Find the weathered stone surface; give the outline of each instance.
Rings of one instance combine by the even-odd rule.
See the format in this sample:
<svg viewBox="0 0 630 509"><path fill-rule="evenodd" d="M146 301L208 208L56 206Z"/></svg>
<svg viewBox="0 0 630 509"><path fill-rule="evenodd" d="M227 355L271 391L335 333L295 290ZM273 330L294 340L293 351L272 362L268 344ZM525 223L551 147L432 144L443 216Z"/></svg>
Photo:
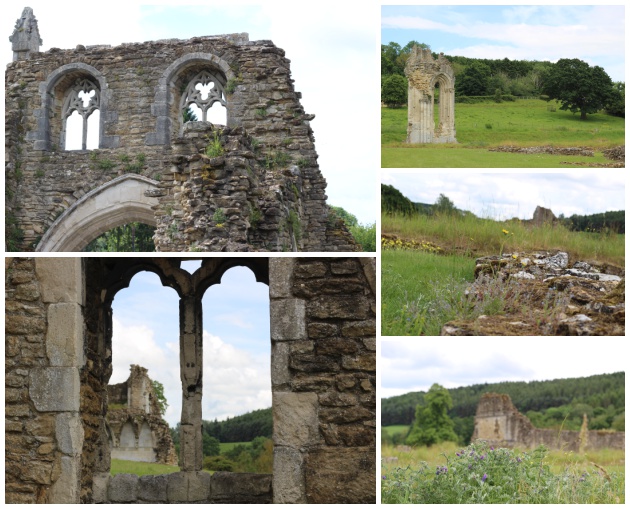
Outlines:
<svg viewBox="0 0 630 509"><path fill-rule="evenodd" d="M306 393L274 392L273 397L273 408L274 422L281 423L281 426L274 426L273 440L275 445L289 446L297 448L308 446L318 442L319 437L317 421L318 407L318 395Z"/></svg>
<svg viewBox="0 0 630 509"><path fill-rule="evenodd" d="M458 320L446 323L440 335L503 335L507 336L552 335L623 335L625 331L625 269L607 264L570 260L568 253L560 251L516 253L484 257L477 260L475 270L475 281L467 291L471 303L487 292L500 291L502 295L510 295L511 299L504 301L504 314L488 316L483 315L474 320Z"/></svg>
<svg viewBox="0 0 630 509"><path fill-rule="evenodd" d="M376 477L375 457L369 449L349 448L344 450L344 454L338 454L337 448L324 448L319 450L311 452L306 456L305 467L307 478L306 495L308 503L325 503L329 504L356 503L374 504L376 500L376 485L369 480L370 475Z"/></svg>
<svg viewBox="0 0 630 509"><path fill-rule="evenodd" d="M79 412L79 394L80 390L79 375L77 368L67 368L55 367L53 368L41 368L32 370L30 374L29 391L29 395L35 406L38 411L58 411Z"/></svg>
<svg viewBox="0 0 630 509"><path fill-rule="evenodd" d="M43 301L49 303L58 303L62 302L73 303L83 305L83 293L81 263L81 258L49 258L36 258L35 262L37 278L40 282L40 289Z"/></svg>
<svg viewBox="0 0 630 509"><path fill-rule="evenodd" d="M56 416L55 428L57 443L60 451L65 454L72 455L80 454L83 444L84 435L81 420L78 414L68 413L61 413Z"/></svg>
<svg viewBox="0 0 630 509"><path fill-rule="evenodd" d="M61 303L59 304L50 304L48 308L48 325L46 341L46 350L51 366L81 366L83 363L83 323L81 311L81 307L75 303Z"/></svg>
<svg viewBox="0 0 630 509"><path fill-rule="evenodd" d="M303 339L307 339L305 316L305 302L301 299L284 299L280 300L272 300L270 304L271 328L271 336L272 340L277 341Z"/></svg>
<svg viewBox="0 0 630 509"><path fill-rule="evenodd" d="M362 295L331 295L313 298L309 301L307 307L307 313L314 318L318 319L331 318L362 320L368 318L369 310L369 304L367 299Z"/></svg>
<svg viewBox="0 0 630 509"><path fill-rule="evenodd" d="M137 497L139 480L138 476L131 474L118 474L110 479L108 490L108 498L111 503L131 503L136 501Z"/></svg>
<svg viewBox="0 0 630 509"><path fill-rule="evenodd" d="M273 485L274 503L285 503L302 504L307 502L306 487L304 467L304 459L301 452L290 447L276 446L274 449L274 468Z"/></svg>
<svg viewBox="0 0 630 509"><path fill-rule="evenodd" d="M151 475L140 476L138 487L138 500L143 502L152 503L165 503L167 500L167 475L159 475L155 476Z"/></svg>
<svg viewBox="0 0 630 509"><path fill-rule="evenodd" d="M226 472L216 472L210 479L210 496L209 501L212 503L224 503L259 504L272 502L272 476L267 474L236 473Z"/></svg>
<svg viewBox="0 0 630 509"><path fill-rule="evenodd" d="M80 478L78 465L74 458L66 456L61 456L61 471L59 476L51 490L51 499L58 503L75 504L79 503L80 488L79 483Z"/></svg>

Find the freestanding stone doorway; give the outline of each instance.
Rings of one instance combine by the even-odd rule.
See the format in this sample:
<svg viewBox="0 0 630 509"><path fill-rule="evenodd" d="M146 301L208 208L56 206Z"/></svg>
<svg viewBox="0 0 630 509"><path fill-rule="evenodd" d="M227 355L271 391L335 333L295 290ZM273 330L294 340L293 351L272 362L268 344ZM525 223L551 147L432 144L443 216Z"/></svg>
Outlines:
<svg viewBox="0 0 630 509"><path fill-rule="evenodd" d="M408 114L407 143L455 143L455 125L454 88L455 78L453 70L448 60L441 53L436 61L433 57L430 50L414 46L405 67L405 71L408 81ZM436 123L434 115L436 86L439 90L439 115Z"/></svg>

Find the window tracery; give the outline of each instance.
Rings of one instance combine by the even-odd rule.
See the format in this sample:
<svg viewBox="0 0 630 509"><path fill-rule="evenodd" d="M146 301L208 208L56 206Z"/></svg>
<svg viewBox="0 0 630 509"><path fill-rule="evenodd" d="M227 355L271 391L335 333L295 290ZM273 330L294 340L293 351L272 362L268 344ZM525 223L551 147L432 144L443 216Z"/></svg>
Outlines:
<svg viewBox="0 0 630 509"><path fill-rule="evenodd" d="M69 119L76 112L82 119L81 150L87 150L88 130L88 121L91 115L95 112L99 112L100 108L100 91L96 85L90 80L86 78L78 79L74 86L69 89L65 98L62 109L62 116L64 123L63 136L64 134L64 149L70 149L67 140ZM99 123L95 122L96 126ZM98 141L98 134L96 138Z"/></svg>
<svg viewBox="0 0 630 509"><path fill-rule="evenodd" d="M198 74L190 81L183 94L180 104L180 110L182 114L189 108L193 108L197 107L201 113L201 117L199 120L204 122L208 121L208 112L216 102L226 108L225 93L222 84L217 77L207 71L203 71Z"/></svg>

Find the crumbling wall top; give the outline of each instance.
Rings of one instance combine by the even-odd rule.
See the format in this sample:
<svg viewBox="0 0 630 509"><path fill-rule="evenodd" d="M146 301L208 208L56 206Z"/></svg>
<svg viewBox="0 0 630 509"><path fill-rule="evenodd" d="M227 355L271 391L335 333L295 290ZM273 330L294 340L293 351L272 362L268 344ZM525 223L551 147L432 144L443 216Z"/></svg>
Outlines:
<svg viewBox="0 0 630 509"><path fill-rule="evenodd" d="M39 48L44 43L39 34L38 23L31 7L25 7L20 18L17 19L13 34L8 38L12 42L13 56L13 61L22 60L29 58L31 52L39 52Z"/></svg>

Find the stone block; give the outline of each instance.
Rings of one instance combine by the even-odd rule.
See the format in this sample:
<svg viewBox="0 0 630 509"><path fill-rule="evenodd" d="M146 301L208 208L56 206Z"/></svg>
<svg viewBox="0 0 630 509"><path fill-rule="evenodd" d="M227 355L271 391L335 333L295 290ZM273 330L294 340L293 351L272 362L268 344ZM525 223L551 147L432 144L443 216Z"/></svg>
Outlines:
<svg viewBox="0 0 630 509"><path fill-rule="evenodd" d="M110 473L95 473L93 477L92 488L92 502L95 504L102 504L107 502L108 490L109 482L111 478Z"/></svg>
<svg viewBox="0 0 630 509"><path fill-rule="evenodd" d="M74 412L78 412L80 407L80 382L78 369L74 368L56 367L49 368L39 368L31 370L29 377L29 395L37 410L45 412L49 411Z"/></svg>
<svg viewBox="0 0 630 509"><path fill-rule="evenodd" d="M272 342L271 349L271 375L272 387L280 387L290 382L291 378L289 370L289 344L285 342Z"/></svg>
<svg viewBox="0 0 630 509"><path fill-rule="evenodd" d="M271 299L292 297L291 291L293 270L295 262L294 258L269 258L269 294Z"/></svg>
<svg viewBox="0 0 630 509"><path fill-rule="evenodd" d="M168 475L146 475L140 477L138 485L138 500L143 502L156 503L167 503L167 493Z"/></svg>
<svg viewBox="0 0 630 509"><path fill-rule="evenodd" d="M294 276L297 278L321 278L327 274L327 264L317 261L315 262L302 262L298 263L295 269Z"/></svg>
<svg viewBox="0 0 630 509"><path fill-rule="evenodd" d="M342 335L346 337L368 337L376 335L376 323L374 319L365 320L354 322L349 322L345 323L342 327Z"/></svg>
<svg viewBox="0 0 630 509"><path fill-rule="evenodd" d="M272 341L299 340L307 339L305 313L306 309L305 300L289 298L284 299L270 301L270 311L271 337Z"/></svg>
<svg viewBox="0 0 630 509"><path fill-rule="evenodd" d="M376 451L372 448L344 448L342 453L338 447L332 447L310 452L305 457L306 503L327 504L357 503L368 504L376 504Z"/></svg>
<svg viewBox="0 0 630 509"><path fill-rule="evenodd" d="M57 415L55 426L57 443L60 451L65 454L72 455L80 455L82 451L84 435L83 426L81 419L78 413L71 413L65 412Z"/></svg>
<svg viewBox="0 0 630 509"><path fill-rule="evenodd" d="M50 496L50 503L59 504L76 504L80 502L80 461L79 457L61 456L60 474L52 488Z"/></svg>
<svg viewBox="0 0 630 509"><path fill-rule="evenodd" d="M304 447L318 443L319 439L318 424L318 394L308 393L274 392L272 397L273 407L274 430L273 434L274 444L284 446L289 446L297 448Z"/></svg>
<svg viewBox="0 0 630 509"><path fill-rule="evenodd" d="M81 310L81 306L75 303L61 303L57 304L51 304L48 309L48 325L46 341L46 350L51 366L81 366L83 363L83 319Z"/></svg>
<svg viewBox="0 0 630 509"><path fill-rule="evenodd" d="M302 453L298 450L289 447L275 446L274 451L273 476L273 501L275 504L286 503L306 503L306 487L304 473L304 461Z"/></svg>
<svg viewBox="0 0 630 509"><path fill-rule="evenodd" d="M179 503L188 501L188 478L186 472L174 472L176 473L169 474L167 480L167 499L169 503Z"/></svg>
<svg viewBox="0 0 630 509"><path fill-rule="evenodd" d="M45 331L45 322L43 317L35 316L11 315L5 315L5 334L24 335L29 335L41 333Z"/></svg>
<svg viewBox="0 0 630 509"><path fill-rule="evenodd" d="M209 502L214 503L272 503L272 498L271 488L272 482L272 475L268 474L236 473L228 472L217 472L210 478L210 497Z"/></svg>
<svg viewBox="0 0 630 509"><path fill-rule="evenodd" d="M367 353L354 356L343 356L342 361L342 367L347 370L376 371L376 354L372 353Z"/></svg>
<svg viewBox="0 0 630 509"><path fill-rule="evenodd" d="M354 274L358 272L356 260L351 259L347 260L336 261L331 264L331 273L338 275L343 275Z"/></svg>
<svg viewBox="0 0 630 509"><path fill-rule="evenodd" d="M131 474L119 474L111 478L108 488L108 499L110 503L132 503L136 502L138 489L139 479L137 475Z"/></svg>
<svg viewBox="0 0 630 509"><path fill-rule="evenodd" d="M334 319L332 318L342 319L363 320L367 318L370 311L369 303L366 297L362 295L354 294L356 295L334 295L320 296L313 299L308 303L306 311L309 318L322 319Z"/></svg>
<svg viewBox="0 0 630 509"><path fill-rule="evenodd" d="M210 492L210 483L211 475L207 472L193 472L187 473L188 477L188 502L203 502L208 500Z"/></svg>
<svg viewBox="0 0 630 509"><path fill-rule="evenodd" d="M82 264L82 259L77 257L67 258L40 257L35 259L36 274L40 284L40 291L44 302L49 303L70 302L82 305L84 300L83 291Z"/></svg>

